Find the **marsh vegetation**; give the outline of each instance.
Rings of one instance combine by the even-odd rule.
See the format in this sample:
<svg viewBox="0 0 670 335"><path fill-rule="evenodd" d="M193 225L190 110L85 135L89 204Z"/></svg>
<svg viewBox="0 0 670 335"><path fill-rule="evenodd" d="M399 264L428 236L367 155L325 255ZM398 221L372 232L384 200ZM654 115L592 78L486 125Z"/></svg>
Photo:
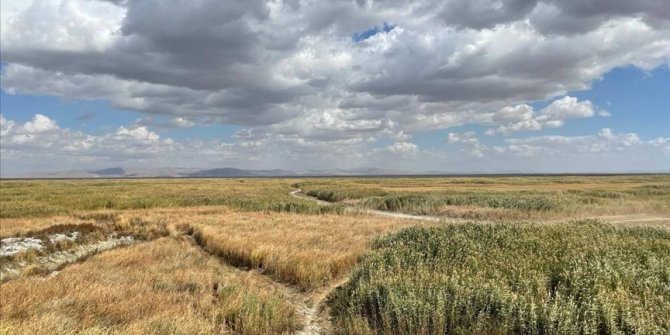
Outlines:
<svg viewBox="0 0 670 335"><path fill-rule="evenodd" d="M597 177L574 177L550 177L453 178L449 179L432 178L414 179L355 179L344 181L333 180L321 181L309 181L296 184L306 194L322 200L339 204L354 204L360 207L385 211L475 219L519 219L558 218L616 214L649 213L666 213L670 211L670 183L665 176Z"/></svg>
<svg viewBox="0 0 670 335"><path fill-rule="evenodd" d="M387 334L547 334L570 333L595 334L655 334L669 331L670 282L670 176L664 175L645 176L460 178L224 179L0 181L0 239L37 239L43 247L25 250L0 259L2 269L23 264L20 273L0 284L0 334L80 334L286 334L290 333ZM52 268L41 261L104 242L109 236L132 237L133 243L87 254L82 259ZM383 216L357 208L440 216L442 221L425 221ZM297 197L288 194L298 187L307 196ZM593 216L595 220L573 220ZM69 239L50 240L61 235Z"/></svg>
<svg viewBox="0 0 670 335"><path fill-rule="evenodd" d="M622 228L591 221L582 221L557 225L527 224L458 224L435 228L410 228L377 240L345 287L337 295L334 308L338 317L338 327L343 334L464 334L616 334L620 333L661 334L670 328L670 231L653 228Z"/></svg>

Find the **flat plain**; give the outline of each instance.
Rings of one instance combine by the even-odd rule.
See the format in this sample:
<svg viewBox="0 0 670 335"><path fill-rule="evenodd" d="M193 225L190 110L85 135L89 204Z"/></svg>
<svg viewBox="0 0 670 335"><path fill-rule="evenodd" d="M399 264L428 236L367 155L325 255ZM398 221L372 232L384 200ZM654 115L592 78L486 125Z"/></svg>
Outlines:
<svg viewBox="0 0 670 335"><path fill-rule="evenodd" d="M666 334L670 332L670 183L670 175L625 175L617 176L549 176L238 179L0 180L0 238L2 242L0 261L0 334L529 334Z"/></svg>

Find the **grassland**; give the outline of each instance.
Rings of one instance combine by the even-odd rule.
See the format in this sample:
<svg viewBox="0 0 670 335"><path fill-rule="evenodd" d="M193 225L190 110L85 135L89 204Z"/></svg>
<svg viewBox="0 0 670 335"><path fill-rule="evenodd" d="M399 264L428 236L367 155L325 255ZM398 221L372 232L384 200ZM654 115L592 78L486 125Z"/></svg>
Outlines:
<svg viewBox="0 0 670 335"><path fill-rule="evenodd" d="M424 334L525 333L666 333L670 326L661 319L667 314L669 266L668 226L670 215L668 194L669 175L601 177L256 179L20 181L0 181L0 237L40 237L49 247L0 259L0 267L21 262L26 268L19 278L0 283L0 334L63 333L106 334L268 334L369 333ZM54 272L35 261L104 240L110 236L133 236L134 244L81 259ZM566 218L592 215L653 213L652 222L627 222L625 226L594 223L568 224ZM473 219L469 224L453 224L449 219L437 222L378 216L351 208L365 208ZM54 245L46 242L50 233L81 232L76 242ZM288 194L296 188L334 204L325 204ZM558 206L545 209L535 203L541 197ZM468 199L466 203L444 205L444 199ZM514 222L518 218L541 221L537 224ZM495 220L497 224L477 222L476 218Z"/></svg>
<svg viewBox="0 0 670 335"><path fill-rule="evenodd" d="M309 214L336 213L343 211L341 206L324 206L291 197L287 194L293 189L291 180L257 179L160 179L158 180L68 180L46 181L2 181L2 187L0 207L0 218L47 217L57 215L66 215L81 211L87 211L105 209L140 209L209 206L225 206L246 211L264 211L302 213Z"/></svg>

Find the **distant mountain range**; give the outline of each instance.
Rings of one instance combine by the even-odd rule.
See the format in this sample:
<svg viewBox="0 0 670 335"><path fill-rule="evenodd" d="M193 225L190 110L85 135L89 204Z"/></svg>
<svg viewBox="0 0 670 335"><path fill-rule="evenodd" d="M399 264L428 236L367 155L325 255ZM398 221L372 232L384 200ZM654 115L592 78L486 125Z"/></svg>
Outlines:
<svg viewBox="0 0 670 335"><path fill-rule="evenodd" d="M296 171L277 169L264 170L240 169L227 167L210 169L186 168L133 168L111 167L102 169L90 170L72 170L52 172L32 173L15 177L22 178L65 178L190 178L233 178L256 177L293 177L348 176L391 176L414 175L438 175L471 176L520 175L555 175L556 173L548 173L525 171L479 171L457 172L431 171L407 171L373 168L341 169L308 170ZM558 175L607 175L612 173L584 172L582 173L557 173ZM625 174L669 173L667 171L649 172L629 171L631 172L619 172Z"/></svg>
<svg viewBox="0 0 670 335"><path fill-rule="evenodd" d="M159 177L180 178L214 178L237 177L269 177L332 176L359 176L392 175L433 174L444 174L444 172L428 171L419 173L413 172L372 168L344 169L316 170L293 171L280 169L262 170L236 169L228 167L209 169L181 168L149 168L143 169L114 167L95 170L73 170L50 172L36 173L24 176L28 178L155 178Z"/></svg>

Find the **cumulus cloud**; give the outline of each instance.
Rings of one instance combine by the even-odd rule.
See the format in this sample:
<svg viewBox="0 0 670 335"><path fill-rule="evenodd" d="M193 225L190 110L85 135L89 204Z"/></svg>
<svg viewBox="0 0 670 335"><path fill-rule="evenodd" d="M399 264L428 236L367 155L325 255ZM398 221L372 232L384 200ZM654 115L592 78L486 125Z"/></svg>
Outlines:
<svg viewBox="0 0 670 335"><path fill-rule="evenodd" d="M450 132L448 135L447 142L451 144L460 144L463 148L461 151L466 153L468 156L473 157L480 158L484 157L486 152L487 152L491 149L488 146L481 144L475 132L470 132L460 133Z"/></svg>
<svg viewBox="0 0 670 335"><path fill-rule="evenodd" d="M447 143L458 145L472 157L487 158L504 157L508 158L519 157L535 157L543 159L550 157L587 157L592 158L601 156L614 155L619 158L622 152L640 150L658 153L658 148L664 153L670 152L670 139L661 137L644 142L636 133L615 133L611 128L603 128L597 134L582 136L564 136L558 135L529 137L525 138L511 138L505 139L502 145L486 145L481 143L475 132L457 133L449 133Z"/></svg>
<svg viewBox="0 0 670 335"><path fill-rule="evenodd" d="M61 127L53 120L43 114L36 114L31 120L19 126L15 121L9 121L2 117L2 151L14 157L50 157L61 154L68 156L102 156L106 155L120 157L143 155L149 157L169 147L171 140L160 140L160 136L144 127L118 127L115 132L102 135L93 135Z"/></svg>
<svg viewBox="0 0 670 335"><path fill-rule="evenodd" d="M26 133L43 133L54 130L58 130L58 125L56 125L56 122L41 114L36 114L31 121L25 122L27 123L22 126Z"/></svg>
<svg viewBox="0 0 670 335"><path fill-rule="evenodd" d="M670 9L664 1L652 0L629 1L623 0L576 0L560 1L551 0L547 1L538 1L538 5L530 15L530 21L539 32L546 34L577 34L587 32L600 26L615 18L629 16L635 16L647 24L653 26L666 26L670 20Z"/></svg>
<svg viewBox="0 0 670 335"><path fill-rule="evenodd" d="M195 124L194 122L185 118L181 117L175 117L170 120L171 124L175 126L175 127L186 128L194 126Z"/></svg>
<svg viewBox="0 0 670 335"><path fill-rule="evenodd" d="M503 107L494 114L492 121L503 124L495 128L488 129L486 133L492 135L499 133L507 134L519 131L536 131L546 128L555 128L562 127L567 119L580 118L588 118L593 117L596 113L595 107L589 100L579 101L575 97L566 96L556 100L546 107L537 112L530 106L526 104L522 104ZM605 111L598 111L598 116L607 116L610 114Z"/></svg>
<svg viewBox="0 0 670 335"><path fill-rule="evenodd" d="M391 145L387 146L387 150L393 153L400 154L412 154L417 153L418 149L417 145L409 142L398 142Z"/></svg>
<svg viewBox="0 0 670 335"><path fill-rule="evenodd" d="M124 128L126 127L122 126L117 129L115 134L118 139L132 139L144 143L153 143L159 141L160 137L159 135L155 133L150 131L145 127L143 126L132 129Z"/></svg>
<svg viewBox="0 0 670 335"><path fill-rule="evenodd" d="M578 155L609 154L637 147L642 147L646 144L639 139L638 135L634 133L614 133L610 128L604 128L599 131L597 135L579 136L562 136L558 135L546 136L539 136L521 139L507 139L505 142L507 146L501 152L509 151L516 152L515 148L522 147L530 149L536 154L542 153L549 155L567 154L568 155Z"/></svg>

